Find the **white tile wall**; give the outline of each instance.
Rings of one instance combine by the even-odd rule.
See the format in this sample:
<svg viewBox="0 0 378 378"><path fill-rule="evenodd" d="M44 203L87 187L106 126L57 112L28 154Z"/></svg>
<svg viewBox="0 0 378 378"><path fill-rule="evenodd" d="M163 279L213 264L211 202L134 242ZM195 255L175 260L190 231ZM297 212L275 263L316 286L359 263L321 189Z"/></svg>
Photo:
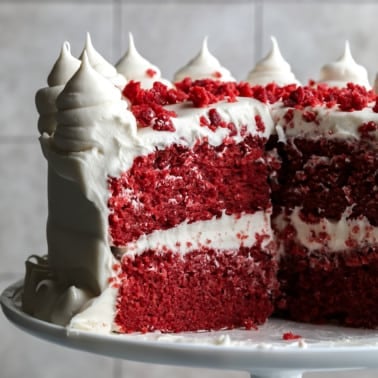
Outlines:
<svg viewBox="0 0 378 378"><path fill-rule="evenodd" d="M0 291L23 275L23 262L28 254L45 252L46 187L45 182L46 165L37 141L37 115L34 109L34 92L45 85L47 74L58 54L62 42L69 39L74 54L78 55L82 49L86 31L90 31L95 47L110 61L115 62L127 48L127 32L132 30L139 51L160 67L167 78L171 78L174 72L197 52L204 36L209 35L209 48L238 79L243 79L256 61L269 47L269 35L275 35L278 39L283 53L301 80L306 81L308 77L316 78L321 65L335 58L341 52L344 40L349 38L355 58L369 69L371 79L378 69L378 41L375 37L378 31L377 23L378 5L374 0L353 1L349 0L235 0L193 0L87 0L80 2L69 0L0 0L0 181ZM153 378L181 376L185 378L200 376L206 378L225 377L236 378L247 377L247 373L148 365L126 361L120 361L69 350L37 339L18 330L0 314L0 378L91 377L130 378L147 376ZM305 378L372 378L378 376L378 371L366 371L359 372L307 373Z"/></svg>
<svg viewBox="0 0 378 378"><path fill-rule="evenodd" d="M179 4L172 2L164 4L145 4L141 5L124 3L122 11L122 42L123 50L127 50L127 31L133 32L136 44L141 53L161 68L163 73L168 79L172 79L174 73L198 53L201 47L204 36L208 36L208 43L210 51L239 79L245 79L247 73L252 67L254 60L253 56L255 35L254 30L254 6L249 2L218 4L211 2L205 2L198 4Z"/></svg>

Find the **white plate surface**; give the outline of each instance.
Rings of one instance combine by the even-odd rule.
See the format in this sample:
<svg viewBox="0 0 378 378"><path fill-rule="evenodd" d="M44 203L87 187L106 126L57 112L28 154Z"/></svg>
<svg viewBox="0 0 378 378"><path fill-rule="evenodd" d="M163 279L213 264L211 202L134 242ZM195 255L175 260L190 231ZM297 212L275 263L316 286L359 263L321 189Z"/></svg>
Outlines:
<svg viewBox="0 0 378 378"><path fill-rule="evenodd" d="M257 330L248 331L239 329L235 330L197 333L162 334L156 333L123 335L115 334L101 334L84 331L75 331L36 319L24 313L20 308L20 296L23 284L19 282L7 288L1 295L1 303L4 313L11 322L25 331L35 336L67 347L117 358L152 363L240 370L256 372L261 376L275 376L272 371L281 376L283 372L338 369L367 368L378 368L378 330L370 330L303 324L277 319L271 319ZM285 332L301 335L301 339L288 341L282 340Z"/></svg>

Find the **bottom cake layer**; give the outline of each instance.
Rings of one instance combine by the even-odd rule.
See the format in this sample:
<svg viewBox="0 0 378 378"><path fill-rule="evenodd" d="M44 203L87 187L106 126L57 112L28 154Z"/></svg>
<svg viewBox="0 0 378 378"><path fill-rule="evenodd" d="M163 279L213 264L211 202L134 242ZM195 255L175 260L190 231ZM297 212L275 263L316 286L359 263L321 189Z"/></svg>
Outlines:
<svg viewBox="0 0 378 378"><path fill-rule="evenodd" d="M122 260L122 280L117 299L117 312L115 320L120 332L147 332L157 330L164 332L175 332L201 330L213 330L227 328L243 327L250 329L262 324L273 311L273 300L277 290L276 272L277 264L271 253L263 251L258 246L249 248L243 247L236 251L217 251L210 249L195 250L183 256L167 251L158 255L151 250L132 258L124 256Z"/></svg>
<svg viewBox="0 0 378 378"><path fill-rule="evenodd" d="M378 328L378 314L377 310L378 296L378 248L368 248L344 252L340 251L331 253L322 251L310 252L299 247L294 247L289 251L287 251L281 262L278 276L281 283L282 296L277 300L277 307L279 315L296 321L316 323L324 323L335 322L336 324L354 327Z"/></svg>

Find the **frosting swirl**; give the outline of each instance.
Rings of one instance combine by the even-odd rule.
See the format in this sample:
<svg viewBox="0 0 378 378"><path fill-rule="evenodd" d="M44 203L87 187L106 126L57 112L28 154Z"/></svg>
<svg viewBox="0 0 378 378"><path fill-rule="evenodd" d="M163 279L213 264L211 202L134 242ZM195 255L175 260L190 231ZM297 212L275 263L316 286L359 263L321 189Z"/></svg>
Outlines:
<svg viewBox="0 0 378 378"><path fill-rule="evenodd" d="M62 92L59 96L56 103L58 108L57 119L57 128L53 138L53 143L58 150L69 152L76 152L96 148L103 150L103 143L109 140L107 124L110 123L116 127L124 124L132 125L131 113L127 111L127 103L121 99L121 92L109 81L92 68L90 64L85 51L84 51L80 68L67 84Z"/></svg>
<svg viewBox="0 0 378 378"><path fill-rule="evenodd" d="M57 110L55 102L59 94L60 94L68 80L70 79L80 66L80 61L71 55L70 49L70 45L67 41L63 43L60 54L51 71L47 79L48 87L42 88L36 93L35 102L40 116L38 122L38 129L41 134L46 133L50 135L53 134L56 128L56 114Z"/></svg>
<svg viewBox="0 0 378 378"><path fill-rule="evenodd" d="M136 49L132 33L129 33L129 46L127 51L123 57L119 61L116 66L117 71L124 76L129 80L139 81L142 87L148 89L152 87L154 82L158 81L170 87L173 85L167 80L161 78L161 72L159 68L151 63L141 55Z"/></svg>
<svg viewBox="0 0 378 378"><path fill-rule="evenodd" d="M174 82L178 82L183 80L184 78L188 77L193 80L206 79L214 79L222 81L235 81L229 70L221 66L220 61L212 55L208 49L207 38L205 36L202 46L201 51L191 60L175 74L174 78Z"/></svg>
<svg viewBox="0 0 378 378"><path fill-rule="evenodd" d="M279 49L277 41L275 37L271 37L272 44L272 48L265 58L259 61L253 69L249 72L247 79L248 82L255 85L265 85L273 82L278 85L282 86L290 84L300 84L293 73L292 73L290 64L284 59Z"/></svg>
<svg viewBox="0 0 378 378"><path fill-rule="evenodd" d="M117 72L116 68L101 56L93 46L90 35L91 34L87 33L85 45L83 52L80 57L82 60L85 51L87 55L90 65L99 73L103 76L108 79L116 86L122 90L126 83L125 77Z"/></svg>
<svg viewBox="0 0 378 378"><path fill-rule="evenodd" d="M367 70L362 66L356 63L356 62L352 56L350 49L349 43L350 42L346 41L344 51L340 58L336 61L325 65L321 68L320 77L320 82L324 82L330 86L340 87L344 86L349 82L363 86L369 89L371 88L370 83L369 85Z"/></svg>

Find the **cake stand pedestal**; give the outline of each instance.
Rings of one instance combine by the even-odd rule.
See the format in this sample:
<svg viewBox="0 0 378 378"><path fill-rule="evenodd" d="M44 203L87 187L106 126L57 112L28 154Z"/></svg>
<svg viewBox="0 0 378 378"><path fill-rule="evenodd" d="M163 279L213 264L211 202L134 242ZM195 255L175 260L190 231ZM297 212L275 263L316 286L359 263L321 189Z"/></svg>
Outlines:
<svg viewBox="0 0 378 378"><path fill-rule="evenodd" d="M25 331L35 336L67 347L111 357L141 362L182 366L212 368L227 370L238 370L247 372L254 378L300 378L303 372L313 371L373 368L378 368L378 330L355 329L332 326L318 326L287 321L280 319L271 319L257 330L248 331L239 329L227 331L169 334L154 333L122 335L116 334L102 334L86 331L69 330L64 327L38 320L24 313L20 308L20 299L23 284L19 282L5 289L0 299L3 312L11 322ZM284 335L300 335L298 339L284 340Z"/></svg>

